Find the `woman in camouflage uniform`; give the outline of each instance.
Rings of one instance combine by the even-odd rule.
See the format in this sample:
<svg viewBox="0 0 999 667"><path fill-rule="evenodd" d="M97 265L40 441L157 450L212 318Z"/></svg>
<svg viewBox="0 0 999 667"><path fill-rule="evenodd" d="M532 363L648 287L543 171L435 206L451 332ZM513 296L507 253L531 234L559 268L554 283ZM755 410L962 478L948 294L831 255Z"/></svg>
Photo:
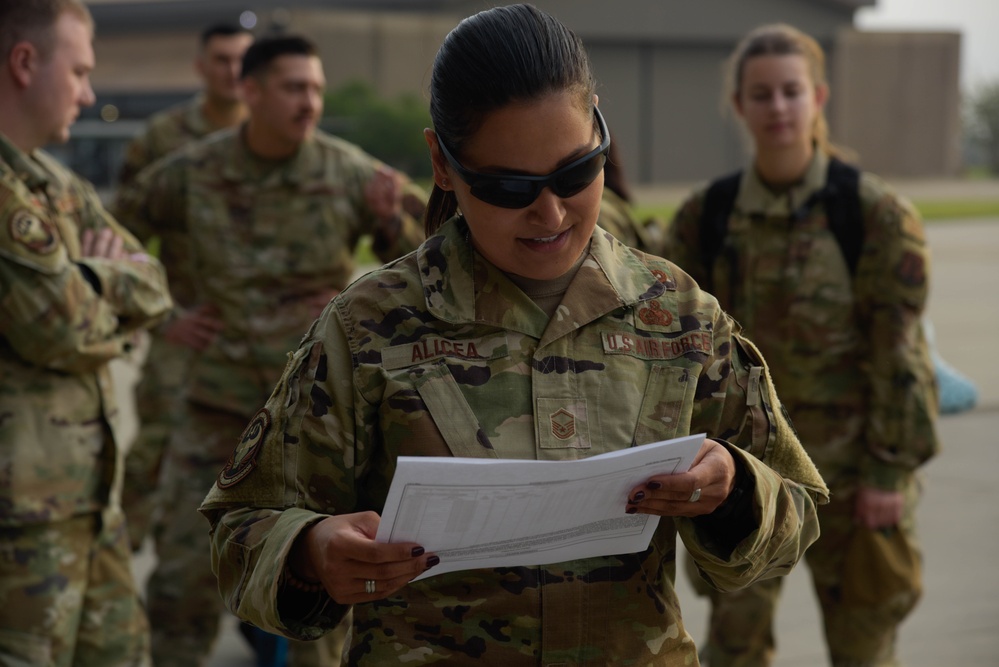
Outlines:
<svg viewBox="0 0 999 667"><path fill-rule="evenodd" d="M816 536L815 505L825 499L825 487L785 421L762 358L711 298L670 262L629 249L596 226L610 136L595 104L594 83L581 42L559 22L528 5L491 9L463 21L446 39L436 58L431 85L432 130L426 131L436 181L427 216L428 239L418 251L369 274L338 295L302 341L265 408L255 415L202 507L213 530L213 558L223 596L234 613L263 628L302 639L327 633L352 607L354 620L349 664L604 665L609 664L696 665L696 649L684 628L673 583L678 532L713 585L729 590L789 570ZM647 551L540 566L466 570L410 581L440 561L420 544L380 544L373 539L399 455L572 460L693 432L709 435L689 473L653 477L621 502L620 515L642 512L664 517Z"/></svg>
<svg viewBox="0 0 999 667"><path fill-rule="evenodd" d="M929 264L922 224L916 211L879 179L840 162L829 142L823 110L828 94L822 50L814 40L788 25L769 25L748 34L731 57L728 94L754 145L753 167L695 192L678 212L670 229L665 254L713 293L773 364L775 384L803 443L829 486L833 501L819 510L823 535L806 553L823 616L831 661L836 666L894 665L895 629L919 599L919 560L913 525L917 468L936 452L934 375L920 321L927 294ZM733 594L711 593L713 602L708 652L711 667L770 665L774 649L772 619L782 581L777 577ZM731 185L727 205L718 205L726 181Z"/></svg>

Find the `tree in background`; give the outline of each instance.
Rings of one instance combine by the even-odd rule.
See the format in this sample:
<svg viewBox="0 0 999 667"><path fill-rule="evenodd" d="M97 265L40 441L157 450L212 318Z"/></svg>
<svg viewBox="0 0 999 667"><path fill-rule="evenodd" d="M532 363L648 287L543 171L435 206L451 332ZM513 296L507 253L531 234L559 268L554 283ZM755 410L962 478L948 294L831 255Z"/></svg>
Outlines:
<svg viewBox="0 0 999 667"><path fill-rule="evenodd" d="M423 137L423 129L431 125L427 102L411 94L403 94L393 100L386 100L378 96L371 86L363 82L351 82L327 93L325 104L327 119L322 125L338 136L358 145L375 157L417 179L430 178L432 174L427 147Z"/></svg>
<svg viewBox="0 0 999 667"><path fill-rule="evenodd" d="M999 80L981 84L973 90L968 97L965 110L966 116L965 120L966 136L975 162L981 162L992 174L999 174Z"/></svg>

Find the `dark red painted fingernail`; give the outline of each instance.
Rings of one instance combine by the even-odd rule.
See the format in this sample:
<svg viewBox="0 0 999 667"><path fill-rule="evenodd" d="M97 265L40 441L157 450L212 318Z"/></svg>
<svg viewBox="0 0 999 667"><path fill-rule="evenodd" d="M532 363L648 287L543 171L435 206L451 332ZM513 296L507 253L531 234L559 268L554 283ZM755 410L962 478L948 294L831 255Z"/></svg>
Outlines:
<svg viewBox="0 0 999 667"><path fill-rule="evenodd" d="M626 513L629 514L634 514L638 511L637 507L631 506L633 507L630 507L626 508Z"/></svg>
<svg viewBox="0 0 999 667"><path fill-rule="evenodd" d="M639 502L645 498L645 493L642 491L638 491L634 496L633 500L630 502L634 503L638 503Z"/></svg>
<svg viewBox="0 0 999 667"><path fill-rule="evenodd" d="M646 484L647 488L651 490L657 490L661 488L661 484L657 481L651 481Z"/></svg>
<svg viewBox="0 0 999 667"><path fill-rule="evenodd" d="M440 558L435 555L428 558L426 564L426 568L428 569L435 566L440 563Z"/></svg>
<svg viewBox="0 0 999 667"><path fill-rule="evenodd" d="M426 552L425 551L423 547L417 546L412 549L411 554L412 557L417 557L422 555Z"/></svg>

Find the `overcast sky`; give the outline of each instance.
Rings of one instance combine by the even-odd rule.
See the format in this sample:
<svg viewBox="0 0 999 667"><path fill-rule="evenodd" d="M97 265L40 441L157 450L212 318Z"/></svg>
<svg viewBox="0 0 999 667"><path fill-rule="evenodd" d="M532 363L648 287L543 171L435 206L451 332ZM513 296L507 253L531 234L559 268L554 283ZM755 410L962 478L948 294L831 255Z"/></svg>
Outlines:
<svg viewBox="0 0 999 667"><path fill-rule="evenodd" d="M956 30L962 33L961 75L962 86L966 88L985 81L999 81L999 0L877 0L877 7L861 9L857 14L857 26L864 29L881 29Z"/></svg>

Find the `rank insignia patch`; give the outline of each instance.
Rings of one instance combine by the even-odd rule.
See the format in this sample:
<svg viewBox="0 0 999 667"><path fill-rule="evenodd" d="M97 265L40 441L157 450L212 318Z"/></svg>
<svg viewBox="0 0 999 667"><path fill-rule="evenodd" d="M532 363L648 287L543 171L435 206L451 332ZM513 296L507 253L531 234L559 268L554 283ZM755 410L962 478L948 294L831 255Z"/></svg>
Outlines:
<svg viewBox="0 0 999 667"><path fill-rule="evenodd" d="M552 435L560 440L566 440L575 436L575 419L573 415L564 409L560 409L550 416Z"/></svg>
<svg viewBox="0 0 999 667"><path fill-rule="evenodd" d="M218 476L217 481L219 488L224 489L232 487L247 477L255 468L257 464L257 458L262 447L265 436L271 424L271 419L269 413L266 409L261 409L253 417L241 436L232 455Z"/></svg>
<svg viewBox="0 0 999 667"><path fill-rule="evenodd" d="M9 226L11 238L38 254L50 254L57 246L56 235L51 225L27 209L20 209L11 216Z"/></svg>

